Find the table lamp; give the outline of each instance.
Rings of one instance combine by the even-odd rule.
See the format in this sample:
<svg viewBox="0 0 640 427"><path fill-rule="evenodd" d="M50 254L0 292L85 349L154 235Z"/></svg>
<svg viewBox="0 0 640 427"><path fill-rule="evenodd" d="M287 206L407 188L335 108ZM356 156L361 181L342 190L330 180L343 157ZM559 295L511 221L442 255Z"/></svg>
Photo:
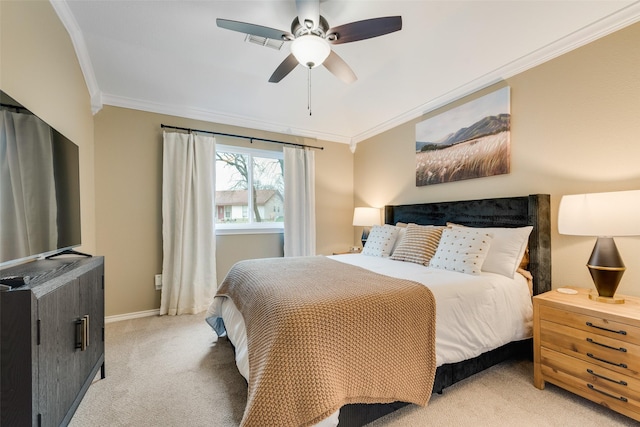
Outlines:
<svg viewBox="0 0 640 427"><path fill-rule="evenodd" d="M591 293L590 298L601 302L616 303L623 303L625 299L615 296L615 292L626 268L613 238L619 236L633 236L640 235L640 190L625 191L571 195L566 195L561 198L558 216L558 230L560 234L570 235L593 236L598 237L587 265L595 285L598 295Z"/></svg>
<svg viewBox="0 0 640 427"><path fill-rule="evenodd" d="M363 231L361 239L363 248L370 232L370 228L374 225L381 225L380 216L380 208L364 207L357 207L354 209L353 226L364 226Z"/></svg>

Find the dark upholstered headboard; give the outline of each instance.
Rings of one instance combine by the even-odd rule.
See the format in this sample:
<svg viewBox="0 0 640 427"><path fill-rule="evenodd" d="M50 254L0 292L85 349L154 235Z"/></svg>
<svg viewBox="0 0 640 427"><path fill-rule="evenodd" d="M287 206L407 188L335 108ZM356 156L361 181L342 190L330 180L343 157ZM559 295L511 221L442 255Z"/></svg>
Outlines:
<svg viewBox="0 0 640 427"><path fill-rule="evenodd" d="M479 227L518 227L530 225L534 227L529 239L529 250L530 258L529 269L533 277L533 291L535 295L551 290L551 254L550 221L550 196L546 194L537 194L527 196L444 202L403 205L391 205L385 206L385 223L394 225L398 222L413 223L424 225L446 225L447 221L463 225Z"/></svg>

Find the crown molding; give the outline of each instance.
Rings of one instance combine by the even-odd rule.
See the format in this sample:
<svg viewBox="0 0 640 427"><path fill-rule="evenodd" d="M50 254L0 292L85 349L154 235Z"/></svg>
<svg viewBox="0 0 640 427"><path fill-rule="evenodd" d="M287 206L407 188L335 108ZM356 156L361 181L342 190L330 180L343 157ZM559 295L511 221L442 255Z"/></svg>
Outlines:
<svg viewBox="0 0 640 427"><path fill-rule="evenodd" d="M243 116L235 115L185 106L172 105L145 101L113 95L103 94L102 99L103 103L107 105L138 110L209 122L235 126L277 133L299 137L349 144L351 140L349 137L335 134L311 131L307 129L293 128L284 124L260 121Z"/></svg>
<svg viewBox="0 0 640 427"><path fill-rule="evenodd" d="M105 105L109 105L229 125L348 144L353 153L356 144L407 122L498 82L516 75L628 26L640 21L640 1L636 1L622 9L537 50L493 71L481 76L451 91L445 93L419 106L360 133L353 135L341 135L290 127L284 124L265 122L248 117L206 110L185 106L178 106L133 99L102 93L99 88L83 35L68 5L66 0L49 0L70 36L80 64L91 99L92 112L96 114Z"/></svg>
<svg viewBox="0 0 640 427"><path fill-rule="evenodd" d="M85 81L90 97L92 112L95 115L102 107L102 98L101 93L83 35L77 22L66 1L67 0L49 0L52 6L69 35L75 50Z"/></svg>
<svg viewBox="0 0 640 427"><path fill-rule="evenodd" d="M640 1L636 1L628 6L570 34L559 40L549 44L513 61L508 64L469 82L430 101L359 134L352 136L352 140L357 143L377 135L423 115L498 82L514 76L619 30L640 21Z"/></svg>

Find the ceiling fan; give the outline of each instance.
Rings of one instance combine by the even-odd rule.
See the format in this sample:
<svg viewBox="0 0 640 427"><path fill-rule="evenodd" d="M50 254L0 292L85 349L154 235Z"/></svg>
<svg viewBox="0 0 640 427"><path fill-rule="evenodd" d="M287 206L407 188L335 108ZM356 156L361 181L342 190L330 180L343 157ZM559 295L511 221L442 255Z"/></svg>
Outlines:
<svg viewBox="0 0 640 427"><path fill-rule="evenodd" d="M309 69L323 65L332 73L346 83L353 83L357 78L355 74L342 58L331 49L330 45L348 43L380 36L401 30L402 26L402 16L392 16L369 19L350 23L331 28L325 18L319 14L319 6L320 0L296 0L297 15L293 20L290 32L253 24L223 19L216 19L217 26L226 29L269 39L291 42L291 52L277 68L271 76L268 82L277 83L287 76L299 63Z"/></svg>

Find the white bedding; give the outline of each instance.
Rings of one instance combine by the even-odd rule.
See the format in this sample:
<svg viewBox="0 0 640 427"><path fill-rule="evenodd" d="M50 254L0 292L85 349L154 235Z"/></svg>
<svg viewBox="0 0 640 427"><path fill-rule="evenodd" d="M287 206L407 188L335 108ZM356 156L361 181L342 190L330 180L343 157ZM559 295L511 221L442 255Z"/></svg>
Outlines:
<svg viewBox="0 0 640 427"><path fill-rule="evenodd" d="M381 274L415 281L428 286L436 299L436 358L437 366L469 359L508 343L531 337L533 310L527 280L517 272L513 279L493 273L484 273L472 275L430 268L418 264L359 254L346 254L328 257L338 261L362 267ZM235 347L237 365L241 374L248 380L249 372L245 325L242 316L229 298L215 298L207 313L207 318L222 317L229 339ZM337 412L318 426L337 426Z"/></svg>

